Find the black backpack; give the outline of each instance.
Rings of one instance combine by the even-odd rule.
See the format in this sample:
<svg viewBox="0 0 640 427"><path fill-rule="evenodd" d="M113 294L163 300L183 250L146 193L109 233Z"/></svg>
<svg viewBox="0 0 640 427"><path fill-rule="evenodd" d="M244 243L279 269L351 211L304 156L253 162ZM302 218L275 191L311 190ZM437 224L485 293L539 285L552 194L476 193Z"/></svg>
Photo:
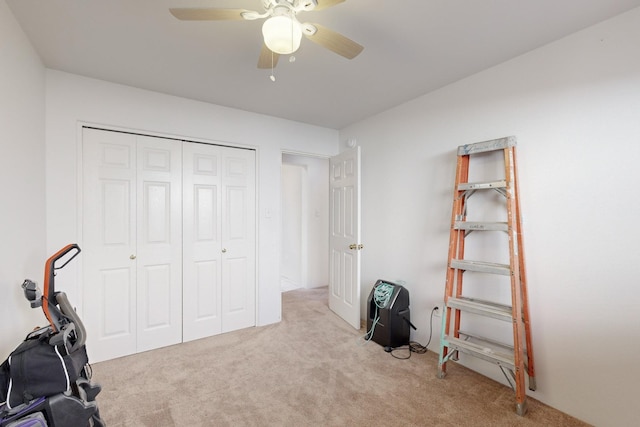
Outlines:
<svg viewBox="0 0 640 427"><path fill-rule="evenodd" d="M82 346L69 355L64 344L51 345L49 341L51 337L49 329L39 334L30 334L28 338L20 344L0 366L0 402L6 401L7 406L11 408L21 404L27 403L35 398L51 396L69 390L72 384L77 380L88 361L86 348Z"/></svg>

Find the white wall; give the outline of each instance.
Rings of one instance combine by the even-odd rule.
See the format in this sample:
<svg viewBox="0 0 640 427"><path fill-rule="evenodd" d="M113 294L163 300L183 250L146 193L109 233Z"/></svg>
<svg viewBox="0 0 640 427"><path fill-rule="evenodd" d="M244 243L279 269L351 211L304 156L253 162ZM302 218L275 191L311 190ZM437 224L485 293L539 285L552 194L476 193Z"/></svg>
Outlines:
<svg viewBox="0 0 640 427"><path fill-rule="evenodd" d="M80 213L75 209L78 204L78 170L80 155L80 124L86 123L166 136L175 136L202 141L216 141L234 145L257 148L258 179L258 286L257 301L259 326L280 321L281 311L279 259L280 243L280 180L281 154L284 149L321 155L332 155L338 151L338 132L333 130L142 90L47 69L46 102L47 190L47 249L52 250L72 241L82 242L78 226ZM71 269L66 278L70 296L81 307L80 287L76 285L78 273Z"/></svg>
<svg viewBox="0 0 640 427"><path fill-rule="evenodd" d="M640 204L637 187L640 177L640 8L612 19L342 130L341 141L354 136L362 147L363 215L363 295L367 295L376 278L404 279L410 291L412 320L420 329L414 337L424 344L427 340L430 309L443 300L456 146L511 135L517 136L525 245L538 390L530 395L550 405L595 425L625 426L638 424L635 411L640 375L640 323L636 317L640 306L640 263L638 259ZM501 373L493 365L478 364L476 368L500 381ZM439 321L430 348L437 351Z"/></svg>
<svg viewBox="0 0 640 427"><path fill-rule="evenodd" d="M286 290L305 287L307 276L306 251L307 246L306 242L307 226L306 218L307 212L307 194L303 192L307 182L307 173L305 168L301 166L288 164L283 161L281 173L281 198L282 202L281 209L281 265L282 291Z"/></svg>
<svg viewBox="0 0 640 427"><path fill-rule="evenodd" d="M19 344L24 337L34 326L47 323L41 310L33 310L23 297L20 285L25 278L30 278L42 285L45 257L45 194L44 115L45 71L43 65L4 1L0 1L0 131L2 135L0 141L0 326L0 361L4 360L10 351Z"/></svg>

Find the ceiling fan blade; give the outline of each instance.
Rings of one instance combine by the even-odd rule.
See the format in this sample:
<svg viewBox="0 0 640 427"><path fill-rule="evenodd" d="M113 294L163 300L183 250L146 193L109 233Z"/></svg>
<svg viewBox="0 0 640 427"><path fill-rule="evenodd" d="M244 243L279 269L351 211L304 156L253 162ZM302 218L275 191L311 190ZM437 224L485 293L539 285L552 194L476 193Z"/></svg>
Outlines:
<svg viewBox="0 0 640 427"><path fill-rule="evenodd" d="M310 40L344 57L351 60L363 51L364 47L352 40L336 32L318 24L311 24L305 23L303 26L303 34Z"/></svg>
<svg viewBox="0 0 640 427"><path fill-rule="evenodd" d="M344 2L346 0L317 0L317 4L314 10L320 10L328 8Z"/></svg>
<svg viewBox="0 0 640 427"><path fill-rule="evenodd" d="M266 69L275 68L277 64L280 55L272 51L263 43L262 49L260 54L257 67L260 69Z"/></svg>
<svg viewBox="0 0 640 427"><path fill-rule="evenodd" d="M170 8L170 13L179 20L243 20L242 12L250 12L244 9L226 9L204 8Z"/></svg>

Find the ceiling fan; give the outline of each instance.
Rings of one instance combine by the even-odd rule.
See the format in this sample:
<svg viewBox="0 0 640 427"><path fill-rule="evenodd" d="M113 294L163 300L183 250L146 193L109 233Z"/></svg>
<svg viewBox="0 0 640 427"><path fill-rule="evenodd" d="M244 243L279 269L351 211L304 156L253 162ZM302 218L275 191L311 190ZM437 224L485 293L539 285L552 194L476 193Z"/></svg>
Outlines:
<svg viewBox="0 0 640 427"><path fill-rule="evenodd" d="M263 25L262 30L264 41L258 62L258 68L273 68L277 63L279 56L293 53L298 49L303 35L314 42L348 59L353 59L363 50L363 46L344 36L334 31L315 23L300 23L296 16L299 12L303 12L326 9L341 3L346 0L260 0L265 11L263 13L242 9L198 8L171 8L170 13L179 20L249 20L266 19Z"/></svg>

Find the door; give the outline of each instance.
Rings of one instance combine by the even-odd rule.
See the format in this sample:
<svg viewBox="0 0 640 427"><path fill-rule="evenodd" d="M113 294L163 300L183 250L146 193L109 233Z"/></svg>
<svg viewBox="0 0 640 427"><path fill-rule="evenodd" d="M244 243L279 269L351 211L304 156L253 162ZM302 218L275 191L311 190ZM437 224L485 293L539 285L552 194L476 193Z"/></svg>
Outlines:
<svg viewBox="0 0 640 427"><path fill-rule="evenodd" d="M182 163L181 141L136 135L137 148L137 161L136 250L133 254L137 273L136 281L137 293L137 351L140 352L182 342L182 179L181 175Z"/></svg>
<svg viewBox="0 0 640 427"><path fill-rule="evenodd" d="M255 151L251 150L220 147L222 152L222 250L222 332L228 332L256 325L256 296L255 292L256 276L256 247L255 155Z"/></svg>
<svg viewBox="0 0 640 427"><path fill-rule="evenodd" d="M83 129L83 247L84 316L87 329L91 329L88 340L96 359L103 360L180 342L182 337L182 315L181 292L182 283L181 178L181 143L173 140L91 129Z"/></svg>
<svg viewBox="0 0 640 427"><path fill-rule="evenodd" d="M184 323L183 330L183 340L188 341L222 333L221 301L221 214L221 180L220 176L221 166L220 153L214 148L200 144L184 144L183 151L184 205L183 300Z"/></svg>
<svg viewBox="0 0 640 427"><path fill-rule="evenodd" d="M184 255L183 306L184 317L183 340L188 341L255 325L255 151L203 144L185 143L183 148L184 206Z"/></svg>
<svg viewBox="0 0 640 427"><path fill-rule="evenodd" d="M330 309L356 329L360 329L360 252L362 248L360 232L360 214L361 210L360 195L360 147L356 147L330 159L330 264L329 303Z"/></svg>
<svg viewBox="0 0 640 427"><path fill-rule="evenodd" d="M136 352L136 263L129 258L136 253L136 145L135 136L127 134L84 129L83 134L83 298L83 318L88 330L88 345L93 351L92 357L98 361Z"/></svg>

